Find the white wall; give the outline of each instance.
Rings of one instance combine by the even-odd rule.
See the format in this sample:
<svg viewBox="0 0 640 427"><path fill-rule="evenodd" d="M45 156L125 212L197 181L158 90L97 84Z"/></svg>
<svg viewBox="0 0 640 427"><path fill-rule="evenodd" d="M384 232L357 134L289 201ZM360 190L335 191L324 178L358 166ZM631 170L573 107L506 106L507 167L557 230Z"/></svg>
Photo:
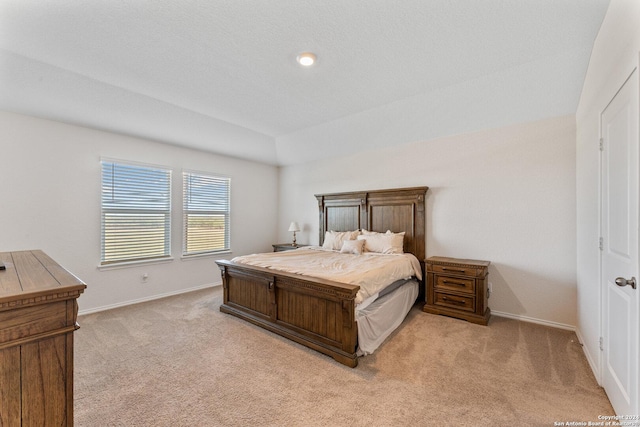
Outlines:
<svg viewBox="0 0 640 427"><path fill-rule="evenodd" d="M182 168L231 176L231 237L233 254L224 256L271 250L270 243L276 239L278 171L275 167L86 128L0 111L0 149L0 251L41 249L89 285L79 300L81 313L222 282L219 271L212 256L185 260L181 259L181 172ZM174 170L173 185L172 262L149 264L118 269L99 270L100 250L100 157L168 166ZM145 284L141 282L142 273L148 273L149 279Z"/></svg>
<svg viewBox="0 0 640 427"><path fill-rule="evenodd" d="M318 213L317 202L313 195L318 193L376 189L426 185L430 187L427 197L427 256L446 256L491 260L490 279L494 290L488 304L494 312L569 328L576 325L575 225L575 118L571 115L490 130L386 148L378 148L332 160L324 160L280 168L280 213L278 226L280 240L288 241L292 234L286 231L290 221L297 220L303 229L298 235L298 242L318 244ZM357 137L366 140L371 135L363 134Z"/></svg>
<svg viewBox="0 0 640 427"><path fill-rule="evenodd" d="M599 270L600 256L598 248L599 228L599 154L598 143L600 135L600 114L638 63L638 56L640 52L640 2L636 0L612 0L595 43L576 116L577 147L576 151L577 195L577 235L578 333L584 345L585 351L597 378L600 374L600 364L599 337L601 336Z"/></svg>

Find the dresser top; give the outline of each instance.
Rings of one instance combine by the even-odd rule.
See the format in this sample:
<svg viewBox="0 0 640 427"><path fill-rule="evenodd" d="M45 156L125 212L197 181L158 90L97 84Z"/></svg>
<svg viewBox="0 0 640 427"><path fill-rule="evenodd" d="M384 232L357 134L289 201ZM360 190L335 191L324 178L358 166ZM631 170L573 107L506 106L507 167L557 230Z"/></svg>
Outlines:
<svg viewBox="0 0 640 427"><path fill-rule="evenodd" d="M0 271L0 307L16 304L34 303L44 300L66 299L77 298L84 290L86 286L82 281L62 267L41 250L28 250L30 251L0 252L0 259L7 269Z"/></svg>
<svg viewBox="0 0 640 427"><path fill-rule="evenodd" d="M465 259L445 257L433 256L426 260L427 263L436 264L461 264L469 266L486 267L490 266L490 261L477 260L471 259Z"/></svg>

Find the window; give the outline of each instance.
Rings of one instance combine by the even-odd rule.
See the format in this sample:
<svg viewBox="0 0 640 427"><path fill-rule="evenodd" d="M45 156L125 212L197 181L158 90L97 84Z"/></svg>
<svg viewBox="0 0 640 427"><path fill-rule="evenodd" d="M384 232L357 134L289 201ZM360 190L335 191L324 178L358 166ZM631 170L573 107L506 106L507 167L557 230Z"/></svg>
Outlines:
<svg viewBox="0 0 640 427"><path fill-rule="evenodd" d="M170 257L170 204L171 196L170 192L171 170L155 167L102 161L101 238L101 265L123 262Z"/></svg>
<svg viewBox="0 0 640 427"><path fill-rule="evenodd" d="M215 252L230 251L230 178L212 176L189 172L183 172L183 192L184 202L183 206L184 224L183 255L192 255Z"/></svg>

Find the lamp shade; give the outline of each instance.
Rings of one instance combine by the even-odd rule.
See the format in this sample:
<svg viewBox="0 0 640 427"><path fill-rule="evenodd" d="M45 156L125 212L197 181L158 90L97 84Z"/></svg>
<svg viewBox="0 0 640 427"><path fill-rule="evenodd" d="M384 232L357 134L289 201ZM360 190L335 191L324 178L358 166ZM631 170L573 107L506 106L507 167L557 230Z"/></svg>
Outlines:
<svg viewBox="0 0 640 427"><path fill-rule="evenodd" d="M295 232L300 231L300 227L297 222L294 221L293 223L292 221L289 227L288 231L292 231Z"/></svg>

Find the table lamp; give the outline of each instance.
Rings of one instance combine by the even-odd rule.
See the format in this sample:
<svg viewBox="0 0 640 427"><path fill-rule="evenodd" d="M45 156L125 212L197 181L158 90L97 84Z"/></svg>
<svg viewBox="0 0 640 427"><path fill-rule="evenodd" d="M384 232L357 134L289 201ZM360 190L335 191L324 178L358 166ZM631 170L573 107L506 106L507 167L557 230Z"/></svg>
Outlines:
<svg viewBox="0 0 640 427"><path fill-rule="evenodd" d="M292 246L296 247L297 246L296 239L296 232L299 231L300 231L300 227L297 222L293 221L290 225L288 231L294 232L293 233L293 241Z"/></svg>

